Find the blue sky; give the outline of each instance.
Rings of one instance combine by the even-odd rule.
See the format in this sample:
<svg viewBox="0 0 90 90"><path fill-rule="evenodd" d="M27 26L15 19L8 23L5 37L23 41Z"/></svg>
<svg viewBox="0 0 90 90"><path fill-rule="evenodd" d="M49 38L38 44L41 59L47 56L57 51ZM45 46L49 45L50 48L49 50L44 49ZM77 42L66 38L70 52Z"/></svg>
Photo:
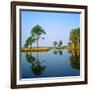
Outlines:
<svg viewBox="0 0 90 90"><path fill-rule="evenodd" d="M26 40L31 34L31 30L33 27L34 26L38 24L38 25L43 26L41 27L45 30L46 34L47 35L44 35L40 36L45 38L44 40L42 39L39 40L39 46L52 46L54 41L60 42L58 41L62 40L64 45L68 45L67 44L69 41L69 35L70 31L74 28L80 27L80 14L72 13L64 13L48 12L27 11L22 10L21 13L21 33L22 31L21 36L21 47L23 47ZM33 43L32 47L33 45L35 48L36 44L37 43Z"/></svg>

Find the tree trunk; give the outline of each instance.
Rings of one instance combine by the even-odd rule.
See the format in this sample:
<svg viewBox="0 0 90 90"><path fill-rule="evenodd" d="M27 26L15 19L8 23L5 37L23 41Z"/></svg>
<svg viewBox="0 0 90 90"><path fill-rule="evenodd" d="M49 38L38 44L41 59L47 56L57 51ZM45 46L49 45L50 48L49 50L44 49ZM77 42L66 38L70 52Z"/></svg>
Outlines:
<svg viewBox="0 0 90 90"><path fill-rule="evenodd" d="M32 48L32 45L30 45L30 48Z"/></svg>
<svg viewBox="0 0 90 90"><path fill-rule="evenodd" d="M37 49L39 45L38 44L38 37L37 40Z"/></svg>

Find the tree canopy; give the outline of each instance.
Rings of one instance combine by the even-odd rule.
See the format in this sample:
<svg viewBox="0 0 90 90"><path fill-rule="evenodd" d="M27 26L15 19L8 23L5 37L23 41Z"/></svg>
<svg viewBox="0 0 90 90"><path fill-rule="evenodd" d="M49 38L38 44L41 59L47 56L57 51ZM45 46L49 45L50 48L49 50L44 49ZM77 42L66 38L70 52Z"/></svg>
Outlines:
<svg viewBox="0 0 90 90"><path fill-rule="evenodd" d="M43 28L39 25L37 25L33 27L31 31L32 35L36 38L37 44L37 49L38 47L38 42L40 38L40 37L42 34L46 34L46 33Z"/></svg>
<svg viewBox="0 0 90 90"><path fill-rule="evenodd" d="M77 29L72 29L72 31L70 33L70 37L69 38L71 42L69 43L72 44L72 48L76 49L74 48L79 49L80 45L80 28L75 28Z"/></svg>

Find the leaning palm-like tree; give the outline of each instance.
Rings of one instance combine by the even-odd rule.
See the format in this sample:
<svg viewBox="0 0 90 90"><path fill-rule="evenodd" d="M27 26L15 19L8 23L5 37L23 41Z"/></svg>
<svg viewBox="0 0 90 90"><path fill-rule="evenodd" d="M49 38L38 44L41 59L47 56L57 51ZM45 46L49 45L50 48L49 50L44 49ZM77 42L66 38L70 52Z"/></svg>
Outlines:
<svg viewBox="0 0 90 90"><path fill-rule="evenodd" d="M42 27L38 25L37 25L33 27L31 31L32 35L36 38L37 44L37 49L39 45L38 46L38 42L40 38L40 37L42 34L46 34L46 33Z"/></svg>
<svg viewBox="0 0 90 90"><path fill-rule="evenodd" d="M30 46L30 49L32 47L32 43L36 40L33 36L29 36L31 37L28 37L24 45L24 47L26 47Z"/></svg>

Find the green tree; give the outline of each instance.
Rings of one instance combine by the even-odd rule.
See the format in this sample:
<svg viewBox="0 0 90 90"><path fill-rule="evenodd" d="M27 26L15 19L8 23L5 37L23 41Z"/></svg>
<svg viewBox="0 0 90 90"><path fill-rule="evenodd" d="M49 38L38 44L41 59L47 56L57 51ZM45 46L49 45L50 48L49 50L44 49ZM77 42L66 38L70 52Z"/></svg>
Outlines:
<svg viewBox="0 0 90 90"><path fill-rule="evenodd" d="M32 47L32 43L35 42L36 39L32 36L28 37L24 45L24 47L26 47L30 46L30 49Z"/></svg>
<svg viewBox="0 0 90 90"><path fill-rule="evenodd" d="M71 44L73 49L79 49L80 47L80 28L75 28L77 29L72 29L72 31L70 33L70 38Z"/></svg>
<svg viewBox="0 0 90 90"><path fill-rule="evenodd" d="M53 44L55 47L57 46L58 42L56 41L54 41Z"/></svg>
<svg viewBox="0 0 90 90"><path fill-rule="evenodd" d="M60 39L58 47L59 45L59 48L62 44L62 41Z"/></svg>
<svg viewBox="0 0 90 90"><path fill-rule="evenodd" d="M33 27L31 31L32 35L36 38L37 44L37 49L39 45L38 46L38 42L40 38L40 37L42 34L46 34L46 33L42 27L38 25L37 25Z"/></svg>

